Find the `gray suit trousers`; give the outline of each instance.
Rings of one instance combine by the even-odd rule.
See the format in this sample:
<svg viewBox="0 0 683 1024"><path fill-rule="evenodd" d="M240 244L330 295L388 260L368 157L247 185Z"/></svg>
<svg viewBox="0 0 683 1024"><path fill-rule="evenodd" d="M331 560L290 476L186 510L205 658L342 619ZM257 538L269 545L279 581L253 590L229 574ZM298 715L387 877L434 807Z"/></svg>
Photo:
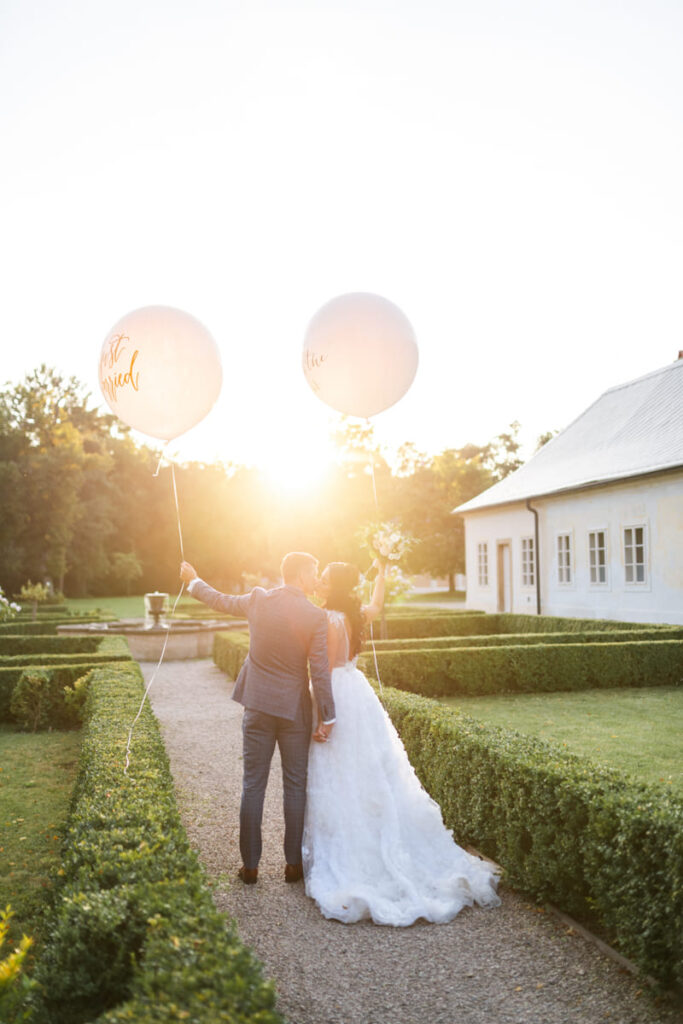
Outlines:
<svg viewBox="0 0 683 1024"><path fill-rule="evenodd" d="M284 843L285 861L290 864L299 864L302 858L301 848L304 819L309 746L312 727L312 717L309 702L303 698L294 721L251 709L245 709L242 726L244 763L242 795L240 813L240 850L245 868L258 867L262 849L261 827L264 801L270 766L276 742L279 748L282 764L285 831Z"/></svg>

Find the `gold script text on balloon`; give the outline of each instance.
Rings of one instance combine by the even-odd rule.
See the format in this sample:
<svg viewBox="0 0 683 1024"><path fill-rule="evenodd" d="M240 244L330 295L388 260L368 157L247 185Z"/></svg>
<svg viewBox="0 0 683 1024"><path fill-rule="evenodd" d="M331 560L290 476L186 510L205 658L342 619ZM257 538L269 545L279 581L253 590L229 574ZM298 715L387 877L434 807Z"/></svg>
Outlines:
<svg viewBox="0 0 683 1024"><path fill-rule="evenodd" d="M135 391L139 391L139 371L135 371L135 365L139 352L138 348L134 351L125 369L119 369L120 360L127 359L127 351L125 343L131 341L127 335L116 335L111 338L102 354L100 365L100 381L102 390L106 398L114 403L117 399L117 391L121 388L130 385Z"/></svg>
<svg viewBox="0 0 683 1024"><path fill-rule="evenodd" d="M327 354L317 354L307 350L305 353L305 365L304 370L310 386L316 392L320 392L320 386L312 373L323 364L327 358Z"/></svg>

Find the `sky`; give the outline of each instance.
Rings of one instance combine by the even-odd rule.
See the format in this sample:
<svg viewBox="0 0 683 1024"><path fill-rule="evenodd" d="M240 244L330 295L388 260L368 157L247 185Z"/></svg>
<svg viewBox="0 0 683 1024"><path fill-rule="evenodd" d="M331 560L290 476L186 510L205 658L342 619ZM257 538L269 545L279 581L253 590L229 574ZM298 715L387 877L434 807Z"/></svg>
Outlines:
<svg viewBox="0 0 683 1024"><path fill-rule="evenodd" d="M517 419L527 454L541 432L565 427L606 389L666 365L683 349L681 286L683 266L683 4L661 0L448 0L314 2L206 0L192 2L3 0L0 10L0 260L3 381L15 382L43 362L81 380L100 404L97 367L103 339L124 313L158 303L186 310L206 325L220 348L224 378L221 394L207 418L173 445L179 457L257 464L302 480L316 474L329 454L329 432L338 419L310 390L301 370L302 342L311 317L330 298L351 291L376 292L399 306L413 325L421 359L415 381L401 402L373 419L377 438L390 451L406 440L427 452L488 441Z"/></svg>

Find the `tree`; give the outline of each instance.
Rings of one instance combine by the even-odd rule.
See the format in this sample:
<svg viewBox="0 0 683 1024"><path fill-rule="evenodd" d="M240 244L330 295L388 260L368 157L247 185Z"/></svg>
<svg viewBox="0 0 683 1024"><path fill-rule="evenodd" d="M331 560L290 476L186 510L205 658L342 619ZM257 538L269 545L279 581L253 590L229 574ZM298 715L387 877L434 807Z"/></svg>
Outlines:
<svg viewBox="0 0 683 1024"><path fill-rule="evenodd" d="M493 482L498 482L521 466L523 462L519 455L520 443L518 439L520 424L517 420L510 424L508 431L498 435L481 450L484 464L491 472L493 476Z"/></svg>
<svg viewBox="0 0 683 1024"><path fill-rule="evenodd" d="M558 434L559 430L555 429L551 429L539 435L537 439L534 454L537 452Z"/></svg>
<svg viewBox="0 0 683 1024"><path fill-rule="evenodd" d="M447 576L449 580L449 592L455 592L455 573L464 572L464 529L461 518L453 516L453 509L489 486L492 481L492 474L485 464L486 451L471 444L461 449L448 449L430 459L423 458L417 461L414 472L398 481L397 499L400 517L403 527L420 541L406 559L406 565L412 572L426 572L436 576Z"/></svg>
<svg viewBox="0 0 683 1024"><path fill-rule="evenodd" d="M126 588L126 595L129 596L130 592L131 583L142 576L143 572L143 568L142 564L137 556L134 552L116 552L112 557L112 566L111 570L113 577L124 584Z"/></svg>
<svg viewBox="0 0 683 1024"><path fill-rule="evenodd" d="M36 621L38 604L46 601L49 596L49 590L43 583L34 583L29 579L21 588L18 596L21 601L30 602L32 609L32 619Z"/></svg>
<svg viewBox="0 0 683 1024"><path fill-rule="evenodd" d="M405 443L399 451L399 463L395 486L397 508L403 527L418 539L419 543L405 561L411 571L449 577L449 592L455 592L455 574L465 572L464 525L461 517L453 515L453 510L520 467L518 432L521 426L515 420L508 429L484 446L468 444L458 449L447 449L437 455L429 457L417 451L413 445Z"/></svg>

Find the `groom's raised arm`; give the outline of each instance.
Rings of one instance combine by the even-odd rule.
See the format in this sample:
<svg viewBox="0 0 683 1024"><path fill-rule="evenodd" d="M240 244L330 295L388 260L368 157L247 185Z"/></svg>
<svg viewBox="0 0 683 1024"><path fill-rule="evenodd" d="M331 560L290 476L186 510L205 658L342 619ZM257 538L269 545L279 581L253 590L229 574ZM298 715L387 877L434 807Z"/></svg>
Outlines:
<svg viewBox="0 0 683 1024"><path fill-rule="evenodd" d="M239 617L245 617L253 593L241 595L227 595L217 590L198 577L193 567L184 561L181 566L181 577L187 584L187 590L189 594L214 610L219 611Z"/></svg>

